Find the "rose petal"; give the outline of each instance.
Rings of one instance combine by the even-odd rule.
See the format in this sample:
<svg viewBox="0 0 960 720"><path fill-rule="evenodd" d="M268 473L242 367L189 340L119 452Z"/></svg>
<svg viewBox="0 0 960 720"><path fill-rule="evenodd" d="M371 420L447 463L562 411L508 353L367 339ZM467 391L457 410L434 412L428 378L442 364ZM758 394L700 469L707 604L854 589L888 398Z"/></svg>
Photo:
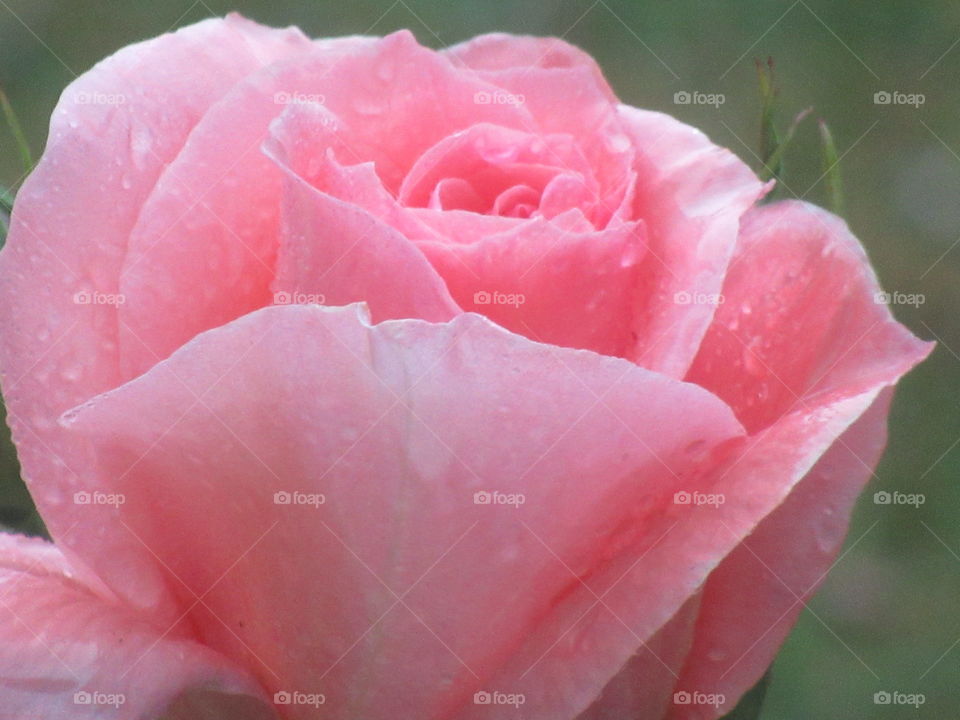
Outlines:
<svg viewBox="0 0 960 720"><path fill-rule="evenodd" d="M292 118L286 116L274 125L267 151L284 173L280 248L274 284L276 302L297 302L302 295L308 301L332 305L344 305L358 301L367 302L374 320L414 317L434 321L446 321L460 312L443 281L416 245L393 228L358 206L338 199L314 187L294 169L301 148L302 126L303 115ZM322 164L342 179L343 173L331 158ZM376 201L375 191L366 195ZM380 206L383 212L390 213L390 208Z"/></svg>
<svg viewBox="0 0 960 720"><path fill-rule="evenodd" d="M271 122L288 103L321 102L338 119L336 152L346 162L373 161L386 187L394 193L407 171L424 151L444 137L481 121L513 126L529 122L523 109L501 105L475 105L474 93L494 88L480 79L459 73L445 57L419 45L407 30L380 39L350 38L321 42L316 50L254 74L214 108L192 134L186 150L165 173L166 181L144 206L124 269L123 352L127 379L140 373L197 334L269 303L278 242L281 174L258 150Z"/></svg>
<svg viewBox="0 0 960 720"><path fill-rule="evenodd" d="M122 557L112 549L117 536L125 537L124 529L100 527L90 531L70 498L79 481L87 481L87 448L64 436L55 421L64 410L118 384L117 326L118 280L124 248L141 206L164 167L178 154L189 132L211 105L242 77L269 60L288 54L306 40L297 30L270 30L233 15L224 20L211 20L124 49L80 77L66 89L53 115L47 148L40 163L19 192L7 243L0 257L0 321L5 329L0 358L8 416L27 483L53 537L95 567L117 591L149 607L161 604L165 591L158 578L131 561L145 552L130 547Z"/></svg>
<svg viewBox="0 0 960 720"><path fill-rule="evenodd" d="M729 398L751 427L774 412L767 407L757 416L752 405L739 400L752 396L741 390L741 375L731 369L742 356L743 342L732 356L728 307L740 314L743 302L759 308L760 321L747 320L753 336L763 331L765 357L808 394L790 400L785 415L782 395L767 396L782 415L758 432L715 472L689 479L686 490L725 498L718 506L703 504L686 513L668 510L650 519L644 533L659 540L645 548L639 562L620 558L596 573L596 586L609 588L601 606L591 597L572 595L554 617L557 621L502 669L494 683L517 687L538 710L531 718L559 717L571 703L586 702L630 655L631 636L645 640L653 635L704 582L722 559L742 542L792 494L794 488L837 440L874 402L883 389L891 386L932 349L893 321L885 307L874 304L875 281L859 247L837 218L799 203L779 203L753 211L744 224L739 257L723 289L726 298L697 358L690 377ZM580 644L609 648L609 655L594 654L590 677L575 673L574 657ZM795 368L810 370L805 358L807 341L822 361L814 377L794 372ZM809 316L826 319L827 331L794 327L789 322L806 322ZM837 499L836 515L863 477L854 475ZM823 531L828 551L834 547L842 518ZM630 638L607 622L610 611L630 627ZM731 706L746 686L738 675L727 699ZM823 567L824 553L805 558L815 569ZM755 373L755 382L772 381L774 371ZM807 503L804 509L809 513L828 504L820 497L819 504ZM789 277L806 272L808 284ZM775 299L775 307L761 304L768 296ZM744 671L756 673L756 659ZM557 637L556 646L539 639ZM536 661L536 673L528 669Z"/></svg>
<svg viewBox="0 0 960 720"><path fill-rule="evenodd" d="M541 193L528 185L515 185L499 194L494 201L492 211L495 215L504 215L523 218L529 218L539 206Z"/></svg>
<svg viewBox="0 0 960 720"><path fill-rule="evenodd" d="M442 717L470 708L474 691L512 689L491 679L499 667L531 642L553 643L553 636L540 633L572 595L588 594L596 569L652 539L645 529L669 502L679 477L689 477L724 442L740 433L727 408L699 388L655 375L622 360L531 343L474 315L461 315L445 326L407 320L368 326L352 308L299 307L266 308L197 338L147 374L83 408L71 423L101 447L102 473L126 496L122 519L174 574L185 604L220 578L203 602L217 617L190 613L204 641L257 672L270 692L285 688L326 694L325 717L354 718ZM590 702L546 678L556 701L529 698L523 712L553 718L574 716ZM568 657L564 672L604 684L608 647L603 643ZM478 491L525 494L523 505L475 504ZM626 651L615 659L621 666L638 645L606 618ZM273 493L318 493L315 506ZM311 717L309 708L293 708L289 717Z"/></svg>
<svg viewBox="0 0 960 720"><path fill-rule="evenodd" d="M669 717L673 720L713 720L733 708L741 695L752 687L766 671L804 606L827 575L846 535L850 514L858 496L881 455L886 441L886 423L892 389L885 390L859 420L840 436L783 503L759 524L752 534L719 565L706 584L697 621L694 644L677 685L677 690L722 695L727 701L717 707L698 705L675 706Z"/></svg>
<svg viewBox="0 0 960 720"><path fill-rule="evenodd" d="M511 102L530 111L534 124L523 129L533 132L565 134L575 138L600 184L593 199L597 206L592 218L598 227L604 227L616 211L630 184L631 166L634 151L617 114L615 97L594 60L587 54L559 39L494 34L481 36L444 51L463 67L465 73L474 73L504 90L490 100Z"/></svg>
<svg viewBox="0 0 960 720"><path fill-rule="evenodd" d="M739 241L723 287L723 299L687 378L713 391L726 400L750 432L756 432L790 411L825 404L831 395L852 396L873 387L894 368L900 375L928 354L930 347L916 338L893 318L887 306L877 300L879 286L865 254L842 220L814 206L791 200L754 209L744 217Z"/></svg>
<svg viewBox="0 0 960 720"><path fill-rule="evenodd" d="M879 286L862 249L841 220L818 208L797 202L782 202L753 210L744 217L740 237L723 289L723 300L688 377L725 397L748 428L756 432L756 454L763 456L771 437L805 434L811 418L822 416L840 398L875 394L875 389L920 361L931 350L895 321L886 306L876 303ZM697 640L680 685L681 689L724 693L728 703L712 713L709 708L676 708L677 717L716 717L756 681L768 665L808 595L818 584L841 544L852 505L882 452L888 396L886 392L852 428L839 438L795 490L711 576L705 593ZM720 595L736 585L751 588L749 595L739 597L735 607Z"/></svg>
<svg viewBox="0 0 960 720"><path fill-rule="evenodd" d="M432 209L410 208L407 213L428 228L434 234L433 238L420 238L460 244L471 244L484 238L514 229L526 223L529 219L478 214L474 212L454 210L440 212ZM580 229L586 231L593 230L592 226L587 221Z"/></svg>
<svg viewBox="0 0 960 720"><path fill-rule="evenodd" d="M176 712L190 701L194 708L222 714L209 716L267 720L276 716L261 688L244 671L186 635L182 626L160 627L99 596L72 576L68 562L51 543L0 533L0 684L3 688L3 716L10 718L50 718L139 720L149 717L189 718Z"/></svg>
<svg viewBox="0 0 960 720"><path fill-rule="evenodd" d="M166 168L140 212L122 268L120 286L127 302L120 308L121 368L125 380L140 374L199 332L215 327L269 302L278 242L281 172L260 151L270 123L288 103L326 91L334 67L344 56L374 47L375 39L345 38L300 45L295 56L251 73L208 111L191 133L181 153Z"/></svg>
<svg viewBox="0 0 960 720"><path fill-rule="evenodd" d="M603 231L579 232L539 218L500 234L487 237L472 244L424 242L417 243L445 281L454 300L465 310L482 313L508 329L536 340L566 347L588 349L605 355L623 356L631 345L631 311L635 302L637 267L645 252L644 227L638 223L616 224Z"/></svg>
<svg viewBox="0 0 960 720"><path fill-rule="evenodd" d="M355 158L350 146L345 144L342 131L344 121L325 107L315 102L289 105L280 116L271 123L270 135L264 144L264 150L268 157L283 157L285 166L323 193L357 206L395 228L408 237L416 239L436 239L440 237L409 210L400 205L378 177L374 161L343 164L338 157Z"/></svg>
<svg viewBox="0 0 960 720"><path fill-rule="evenodd" d="M696 594L633 656L615 678L608 683L602 694L577 720L625 720L629 718L663 718L672 701L671 694L693 640L700 599Z"/></svg>
<svg viewBox="0 0 960 720"><path fill-rule="evenodd" d="M636 183L633 216L645 220L650 239L649 253L638 279L645 292L638 300L635 323L636 347L630 356L644 366L681 378L686 372L713 317L714 307L708 299L721 291L726 268L736 242L740 217L764 191L759 179L735 155L712 144L702 133L664 114L620 106L620 118L636 150Z"/></svg>
<svg viewBox="0 0 960 720"><path fill-rule="evenodd" d="M578 69L585 70L591 75L593 85L609 100L615 100L614 95L595 60L587 53L561 39L497 33L480 35L445 50L456 62L485 77L494 80L501 77L500 73L512 74L527 73L531 75L533 83L554 71Z"/></svg>
<svg viewBox="0 0 960 720"><path fill-rule="evenodd" d="M398 199L402 205L426 207L433 188L444 178L461 178L468 181L481 198L479 212L490 213L496 196L515 185L525 185L536 190L538 197L552 180L563 173L578 177L585 186L592 177L589 166L569 136L540 136L493 125L480 123L444 139L431 148L414 164L400 188ZM595 186L591 195L596 196Z"/></svg>

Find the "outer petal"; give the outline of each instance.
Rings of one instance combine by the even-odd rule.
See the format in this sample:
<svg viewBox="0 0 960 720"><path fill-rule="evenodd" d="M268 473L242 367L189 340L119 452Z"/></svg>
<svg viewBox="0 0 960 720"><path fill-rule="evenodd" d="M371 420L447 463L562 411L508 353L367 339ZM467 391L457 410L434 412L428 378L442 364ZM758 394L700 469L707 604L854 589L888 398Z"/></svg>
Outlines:
<svg viewBox="0 0 960 720"><path fill-rule="evenodd" d="M586 71L592 78L593 83L608 100L614 100L614 95L595 60L587 53L560 39L498 33L491 33L478 36L445 50L456 62L485 77L495 81L503 75L528 73L532 83L542 79L552 71L573 70Z"/></svg>
<svg viewBox="0 0 960 720"><path fill-rule="evenodd" d="M687 378L715 392L727 401L747 428L756 433L789 413L811 411L837 397L850 396L871 390L892 372L903 374L927 354L932 346L921 342L895 320L881 298L879 285L863 249L840 219L810 204L787 201L754 209L744 217L740 239L723 288L723 300Z"/></svg>
<svg viewBox="0 0 960 720"><path fill-rule="evenodd" d="M750 448L730 475L761 467L765 456L774 468L779 461L770 452L784 437L800 443L810 428L847 398L861 397L850 417L864 416L841 436L776 511L714 572L706 586L695 646L681 680L680 689L725 694L729 703L717 711L704 707L676 708L676 718L713 718L726 709L764 672L809 594L815 589L842 543L853 502L882 453L889 392L883 393L866 412L879 387L889 384L923 358L932 349L896 322L879 297L879 287L864 252L841 220L813 206L787 201L754 210L745 216L740 239L723 290L724 300L688 377L725 397L747 427L756 433Z"/></svg>
<svg viewBox="0 0 960 720"><path fill-rule="evenodd" d="M657 632L649 642L632 657L614 679L607 684L599 698L576 720L632 720L663 718L671 703L673 689L693 640L700 600L698 593L687 601L674 617Z"/></svg>
<svg viewBox="0 0 960 720"><path fill-rule="evenodd" d="M520 686L541 714L529 713L529 718L560 716L570 696L593 694L602 674L620 669L603 665L595 654L594 677L573 672L568 658L582 642L625 650L621 632L602 623L607 610L626 620L637 639L649 639L745 538L790 497L795 487L836 441L875 401L880 395L931 350L894 321L885 307L875 302L876 283L860 248L840 221L826 213L798 203L781 203L753 211L745 223L737 258L722 292L726 298L696 360L690 378L728 398L747 426L759 430L714 474L689 480L688 490L723 495L725 503L700 505L695 513L674 514L670 510L650 519L644 533L662 539L647 548L636 563L613 562L595 575L596 586L609 588L602 606L572 594L553 617L566 619L555 631L562 641L528 649L505 666L493 682L506 686L523 677ZM838 519L826 524L821 538L827 550L804 558L814 569L823 567L825 552L834 549L847 499L863 479L860 475L846 476L833 500L812 504L802 487L799 501L807 513L832 505ZM801 396L788 399L771 388L779 369ZM744 347L751 347L762 360L743 368ZM745 687L740 676L726 698L731 705ZM747 674L757 671L757 665L750 664ZM536 660L536 673L526 669ZM776 421L764 425L771 414Z"/></svg>
<svg viewBox="0 0 960 720"><path fill-rule="evenodd" d="M85 558L123 594L136 595L138 604L157 605L163 592L156 579L134 568L138 550L121 555L110 548L120 529L98 528L98 532L65 533L84 517L70 501L79 478L86 477L86 447L64 437L55 420L64 410L118 383L117 313L120 267L128 236L142 204L164 167L180 150L188 133L210 106L245 74L296 47L304 38L297 30L269 30L233 15L225 20L212 20L124 49L95 67L68 87L53 114L47 148L39 165L18 194L9 237L0 259L0 322L4 329L0 366L9 419L26 480L52 535Z"/></svg>
<svg viewBox="0 0 960 720"><path fill-rule="evenodd" d="M853 426L842 435L790 495L712 573L705 587L692 650L677 684L677 691L721 695L728 701L720 706L675 705L670 719L712 720L733 708L740 696L756 683L769 666L803 608L828 573L846 535L850 514L861 489L870 477L885 445L887 416L892 390L886 390Z"/></svg>
<svg viewBox="0 0 960 720"><path fill-rule="evenodd" d="M367 326L352 308L293 307L266 308L197 338L147 374L81 409L71 423L99 446L103 472L126 497L121 518L175 574L185 603L223 576L203 602L217 617L196 611L191 617L205 642L253 669L270 691L323 692L325 718L446 718L478 708L493 717L512 716L513 707L472 705L476 690L512 692L520 674L497 680L498 669L555 642L552 626L569 627L563 609L572 597L593 597L596 568L636 560L636 550L657 540L646 531L668 506L677 483L711 467L714 449L740 433L727 408L703 390L643 370L626 361L532 343L474 315L461 315L445 326L407 320ZM531 717L574 717L640 645L607 615L602 627L617 637L564 650L563 674L536 679L553 697L529 696L523 712ZM556 681L569 674L598 683L590 696ZM320 717L320 710L291 706L290 718ZM661 592L650 585L642 591L650 603Z"/></svg>
<svg viewBox="0 0 960 720"><path fill-rule="evenodd" d="M402 31L384 38L351 38L321 43L314 52L257 72L220 102L194 131L182 157L167 169L164 180L147 204L131 240L131 252L124 269L123 290L128 300L121 313L127 332L123 343L126 377L135 376L203 330L216 327L268 303L278 245L281 171L258 151L271 123L288 103L320 102L338 118L335 149L345 162L373 161L386 186L395 192L406 171L426 148L453 132L483 120L515 126L528 121L523 110L512 106L474 104L474 93L494 89L478 78L461 75L444 57L417 44L410 32Z"/></svg>
<svg viewBox="0 0 960 720"><path fill-rule="evenodd" d="M177 633L153 626L122 607L101 598L73 577L66 560L50 543L0 533L0 684L3 688L3 705L0 717L19 720L37 718L144 720L162 715L173 720L199 717L202 710L218 717L258 720L276 717L261 688L247 674L211 650Z"/></svg>
<svg viewBox="0 0 960 720"><path fill-rule="evenodd" d="M713 317L715 306L708 301L720 291L737 236L740 217L764 191L761 183L745 164L729 151L713 145L702 133L664 114L620 106L620 118L637 151L635 167L637 177L633 216L645 220L649 236L649 251L639 279L643 292L636 305L634 326L637 342L631 357L644 366L681 378L686 372Z"/></svg>

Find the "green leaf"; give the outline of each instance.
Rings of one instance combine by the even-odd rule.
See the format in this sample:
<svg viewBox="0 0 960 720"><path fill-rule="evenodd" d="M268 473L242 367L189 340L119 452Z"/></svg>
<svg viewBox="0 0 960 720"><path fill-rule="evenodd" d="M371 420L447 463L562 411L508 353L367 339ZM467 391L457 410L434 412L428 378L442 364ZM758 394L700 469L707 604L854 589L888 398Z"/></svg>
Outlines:
<svg viewBox="0 0 960 720"><path fill-rule="evenodd" d="M19 151L25 174L30 173L34 166L31 152L28 143L16 114L5 93L0 88L0 104L7 124L13 136Z"/></svg>
<svg viewBox="0 0 960 720"><path fill-rule="evenodd" d="M843 215L844 205L841 174L839 165L840 161L832 134L826 122L821 119L819 125L821 140L823 177L826 182L828 208L837 215Z"/></svg>
<svg viewBox="0 0 960 720"><path fill-rule="evenodd" d="M758 720L761 716L762 707L771 679L771 673L769 669L755 686L748 691L741 699L735 708L729 713L723 716L722 720Z"/></svg>

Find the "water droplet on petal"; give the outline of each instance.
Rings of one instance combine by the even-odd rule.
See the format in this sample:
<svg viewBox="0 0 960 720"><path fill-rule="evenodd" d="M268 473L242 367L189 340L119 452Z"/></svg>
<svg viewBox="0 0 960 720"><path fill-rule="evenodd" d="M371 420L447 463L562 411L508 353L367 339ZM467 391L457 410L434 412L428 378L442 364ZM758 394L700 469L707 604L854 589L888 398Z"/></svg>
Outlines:
<svg viewBox="0 0 960 720"><path fill-rule="evenodd" d="M382 114L384 110L383 104L379 101L373 98L366 98L361 95L353 100L353 107L356 112L361 115L370 116Z"/></svg>
<svg viewBox="0 0 960 720"><path fill-rule="evenodd" d="M148 160L148 155L152 152L153 140L152 134L148 126L141 124L137 124L131 129L130 142L130 149L135 166L142 169Z"/></svg>
<svg viewBox="0 0 960 720"><path fill-rule="evenodd" d="M375 70L377 77L384 82L390 82L394 79L395 73L395 66L391 59L381 59Z"/></svg>
<svg viewBox="0 0 960 720"><path fill-rule="evenodd" d="M764 371L764 366L759 353L760 346L762 341L758 338L754 338L749 344L744 347L743 356L743 365L745 370L749 373L755 375L761 375Z"/></svg>
<svg viewBox="0 0 960 720"><path fill-rule="evenodd" d="M615 134L608 139L608 145L611 151L619 153L620 152L624 152L631 147L631 142L629 137L623 134Z"/></svg>

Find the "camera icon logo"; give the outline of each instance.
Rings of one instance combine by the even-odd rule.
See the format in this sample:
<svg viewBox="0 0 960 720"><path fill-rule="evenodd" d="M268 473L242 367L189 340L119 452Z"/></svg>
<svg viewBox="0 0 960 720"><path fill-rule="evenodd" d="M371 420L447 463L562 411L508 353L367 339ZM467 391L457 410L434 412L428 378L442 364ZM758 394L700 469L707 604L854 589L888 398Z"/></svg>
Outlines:
<svg viewBox="0 0 960 720"><path fill-rule="evenodd" d="M292 701L292 696L290 692L284 691L279 691L274 694L274 704L281 705L290 705Z"/></svg>
<svg viewBox="0 0 960 720"><path fill-rule="evenodd" d="M891 104L892 100L892 96L890 92L884 91L879 91L874 94L874 104L881 105L887 105Z"/></svg>
<svg viewBox="0 0 960 720"><path fill-rule="evenodd" d="M887 505L891 504L892 500L892 495L887 491L879 491L874 494L873 500L875 504L882 505Z"/></svg>
<svg viewBox="0 0 960 720"><path fill-rule="evenodd" d="M674 95L674 104L681 105L687 105L691 103L691 94L686 91L677 91Z"/></svg>
<svg viewBox="0 0 960 720"><path fill-rule="evenodd" d="M484 691L477 691L474 695L474 704L481 705L488 705L492 703L492 697L491 693Z"/></svg>
<svg viewBox="0 0 960 720"><path fill-rule="evenodd" d="M492 297L490 293L486 291L479 291L474 292L473 301L475 305L488 305L492 302Z"/></svg>
<svg viewBox="0 0 960 720"><path fill-rule="evenodd" d="M674 495L674 504L686 505L691 503L691 494L687 491L677 491Z"/></svg>
<svg viewBox="0 0 960 720"><path fill-rule="evenodd" d="M291 504L292 500L292 496L290 492L286 491L278 491L274 493L274 504L279 505L287 505Z"/></svg>
<svg viewBox="0 0 960 720"><path fill-rule="evenodd" d="M875 704L884 705L891 704L892 700L891 692L886 691L879 691L874 694L873 699Z"/></svg>
<svg viewBox="0 0 960 720"><path fill-rule="evenodd" d="M474 504L481 505L487 505L491 504L492 498L492 494L487 491L478 491L473 494L473 498Z"/></svg>
<svg viewBox="0 0 960 720"><path fill-rule="evenodd" d="M690 693L686 691L679 691L674 693L673 698L675 704L680 705L689 705L692 701L692 697Z"/></svg>

